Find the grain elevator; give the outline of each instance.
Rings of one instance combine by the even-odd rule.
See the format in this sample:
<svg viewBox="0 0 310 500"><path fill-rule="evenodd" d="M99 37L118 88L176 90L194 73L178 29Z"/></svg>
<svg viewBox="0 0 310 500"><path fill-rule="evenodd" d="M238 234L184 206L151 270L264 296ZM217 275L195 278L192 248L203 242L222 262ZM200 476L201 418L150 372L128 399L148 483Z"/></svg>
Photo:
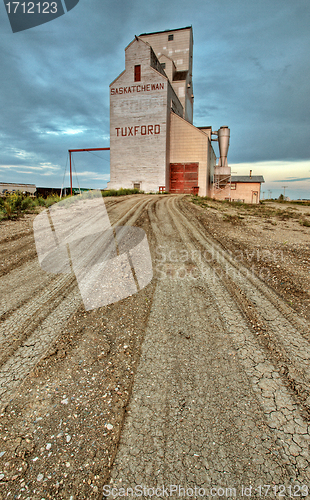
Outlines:
<svg viewBox="0 0 310 500"><path fill-rule="evenodd" d="M229 199L231 177L227 159L230 132L228 127L222 127L217 131L212 131L211 127L194 127L193 122L194 95L192 75L193 59L193 32L191 26L177 29L151 33L145 33L135 37L125 49L125 69L110 85L110 181L107 188L137 188L145 192L197 193L201 196L225 197ZM216 156L211 143L218 139L221 150L218 166L216 164Z"/></svg>

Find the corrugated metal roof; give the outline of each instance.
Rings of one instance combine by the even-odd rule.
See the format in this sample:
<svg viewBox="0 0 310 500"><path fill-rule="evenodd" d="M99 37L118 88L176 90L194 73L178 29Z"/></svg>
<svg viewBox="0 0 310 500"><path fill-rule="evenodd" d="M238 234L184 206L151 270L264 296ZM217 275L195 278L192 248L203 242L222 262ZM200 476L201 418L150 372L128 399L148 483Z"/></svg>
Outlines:
<svg viewBox="0 0 310 500"><path fill-rule="evenodd" d="M264 177L260 175L252 175L251 177L249 176L231 176L231 182L237 182L252 183L250 182L257 183L264 183Z"/></svg>

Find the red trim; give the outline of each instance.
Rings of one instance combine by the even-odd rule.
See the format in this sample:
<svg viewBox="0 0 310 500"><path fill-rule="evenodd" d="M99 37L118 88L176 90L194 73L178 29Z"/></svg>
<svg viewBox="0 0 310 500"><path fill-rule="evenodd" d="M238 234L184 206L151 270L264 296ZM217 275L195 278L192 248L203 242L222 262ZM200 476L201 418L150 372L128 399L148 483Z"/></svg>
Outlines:
<svg viewBox="0 0 310 500"><path fill-rule="evenodd" d="M72 170L71 155L71 151L69 151L70 163L70 181L71 197L72 195Z"/></svg>
<svg viewBox="0 0 310 500"><path fill-rule="evenodd" d="M110 148L109 148L88 148L84 149L74 149L68 150L70 154L72 152L91 151L108 150L110 150Z"/></svg>

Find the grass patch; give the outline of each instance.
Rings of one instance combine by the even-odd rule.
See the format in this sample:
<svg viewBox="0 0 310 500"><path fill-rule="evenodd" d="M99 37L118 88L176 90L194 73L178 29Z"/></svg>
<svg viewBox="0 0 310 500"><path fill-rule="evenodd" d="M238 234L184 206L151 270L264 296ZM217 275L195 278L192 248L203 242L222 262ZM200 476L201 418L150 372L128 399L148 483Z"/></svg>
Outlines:
<svg viewBox="0 0 310 500"><path fill-rule="evenodd" d="M281 208L275 205L271 206L264 203L256 204L249 204L237 201L221 200L217 200L207 197L200 197L196 195L191 197L191 202L203 208L210 208L221 211L226 211L229 207L235 209L238 215L229 216L225 215L223 220L229 221L235 224L237 219L244 218L239 216L254 216L266 219L266 222L276 225L276 221L271 221L271 219L276 219L284 221L291 219L299 220L300 216L297 208L293 206L281 209ZM271 200L263 200L267 202ZM280 203L277 200L276 203Z"/></svg>
<svg viewBox="0 0 310 500"><path fill-rule="evenodd" d="M117 190L113 189L101 191L103 197L112 196L120 196L136 194L142 194L145 192L138 190L140 189L129 189L121 188Z"/></svg>
<svg viewBox="0 0 310 500"><path fill-rule="evenodd" d="M306 201L296 200L297 201L292 201L289 203L294 204L306 206L310 206L310 201Z"/></svg>
<svg viewBox="0 0 310 500"><path fill-rule="evenodd" d="M26 213L32 213L39 206L48 207L57 202L61 199L57 196L49 196L45 199L41 197L36 198L24 195L24 194L19 192L15 192L5 195L4 197L0 197L0 220L13 220L23 216Z"/></svg>
<svg viewBox="0 0 310 500"><path fill-rule="evenodd" d="M223 217L223 221L225 222L229 222L235 225L236 224L240 223L242 219L244 219L245 218L239 215L224 214Z"/></svg>
<svg viewBox="0 0 310 500"><path fill-rule="evenodd" d="M61 198L57 195L50 195L45 198L41 196L35 197L27 196L20 192L17 191L13 193L9 193L2 197L0 197L0 220L13 220L23 216L26 213L33 213L37 207L45 207L47 208L56 203L70 199L75 200L78 195L74 196L69 195ZM110 196L120 196L144 193L138 189L124 189L122 188L118 190L101 191L103 197ZM91 190L90 192L89 191L91 197Z"/></svg>
<svg viewBox="0 0 310 500"><path fill-rule="evenodd" d="M206 196L207 197L200 197L197 195L192 195L191 198L191 202L203 208L211 208L218 209L218 207L211 205L207 202L212 202L216 201L211 198Z"/></svg>

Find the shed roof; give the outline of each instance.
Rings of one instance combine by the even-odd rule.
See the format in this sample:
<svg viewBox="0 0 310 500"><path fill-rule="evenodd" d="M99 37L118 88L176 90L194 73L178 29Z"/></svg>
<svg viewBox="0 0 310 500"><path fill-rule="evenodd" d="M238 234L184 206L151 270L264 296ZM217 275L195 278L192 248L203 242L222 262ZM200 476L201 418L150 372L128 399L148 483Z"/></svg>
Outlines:
<svg viewBox="0 0 310 500"><path fill-rule="evenodd" d="M264 177L261 175L252 175L251 177L249 176L231 176L231 182L238 183L238 182L243 183L264 183Z"/></svg>

